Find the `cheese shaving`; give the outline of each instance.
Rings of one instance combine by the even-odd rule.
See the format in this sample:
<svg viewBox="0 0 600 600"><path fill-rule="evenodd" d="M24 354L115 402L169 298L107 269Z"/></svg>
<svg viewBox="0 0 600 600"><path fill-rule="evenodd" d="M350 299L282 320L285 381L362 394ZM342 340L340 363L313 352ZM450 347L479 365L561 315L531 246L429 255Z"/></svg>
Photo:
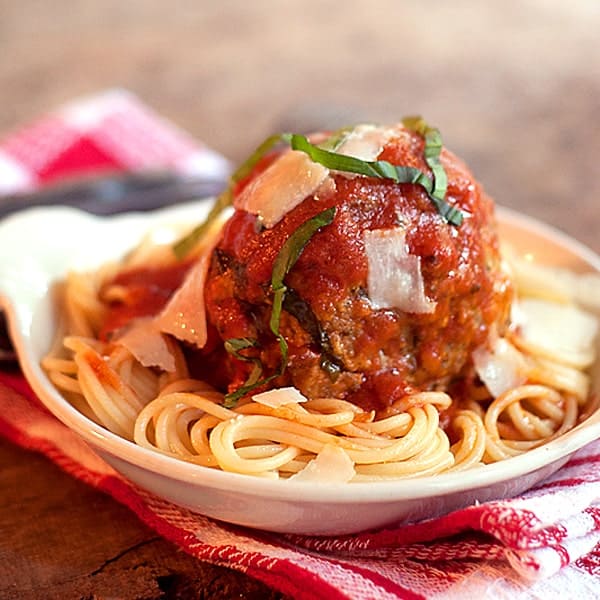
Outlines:
<svg viewBox="0 0 600 600"><path fill-rule="evenodd" d="M559 304L536 298L526 298L519 301L517 309L513 314L521 336L526 344L530 344L540 351L576 368L585 368L591 365L595 358L595 349L594 344L598 331L598 321L596 317L573 304Z"/></svg>
<svg viewBox="0 0 600 600"><path fill-rule="evenodd" d="M371 161L376 160L383 149L391 134L391 130L387 128L377 127L373 125L363 124L356 127L346 136L341 144L336 150L337 153L357 158L366 161Z"/></svg>
<svg viewBox="0 0 600 600"><path fill-rule="evenodd" d="M277 223L289 212L309 196L315 193L329 175L329 169L313 161L303 152L291 150L284 153L262 173L255 178L244 188L235 201L235 208L244 210L259 217L263 225L267 228L271 228Z"/></svg>
<svg viewBox="0 0 600 600"><path fill-rule="evenodd" d="M175 358L169 346L166 336L160 332L158 328L152 319L142 318L134 321L130 327L114 341L124 347L145 367L157 367L166 372L174 372L176 369Z"/></svg>
<svg viewBox="0 0 600 600"><path fill-rule="evenodd" d="M437 304L425 295L425 288L421 270L420 257L409 254L406 245L404 228L399 227L392 229L365 231L363 236L368 263L368 277L367 281L369 298L374 308L396 308L409 313L433 313Z"/></svg>
<svg viewBox="0 0 600 600"><path fill-rule="evenodd" d="M254 395L252 397L253 401L274 408L290 404L306 402L307 398L300 393L295 387L283 387L274 389Z"/></svg>
<svg viewBox="0 0 600 600"><path fill-rule="evenodd" d="M316 457L307 463L306 467L297 473L290 477L290 480L308 482L348 483L355 475L354 463L345 450L332 444L326 444Z"/></svg>
<svg viewBox="0 0 600 600"><path fill-rule="evenodd" d="M523 356L516 348L503 338L497 338L490 345L478 347L472 354L476 372L488 389L492 396L497 397L503 393L524 383L527 378L527 367Z"/></svg>

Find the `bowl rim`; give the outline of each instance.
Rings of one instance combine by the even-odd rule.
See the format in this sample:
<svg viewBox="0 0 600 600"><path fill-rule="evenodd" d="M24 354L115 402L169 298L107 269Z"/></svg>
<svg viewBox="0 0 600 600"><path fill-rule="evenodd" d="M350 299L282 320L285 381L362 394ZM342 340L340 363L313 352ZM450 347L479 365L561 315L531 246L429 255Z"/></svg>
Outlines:
<svg viewBox="0 0 600 600"><path fill-rule="evenodd" d="M96 449L147 471L190 484L241 493L246 496L267 497L272 499L341 504L375 503L425 498L469 491L525 476L563 459L600 437L600 408L578 425L558 438L525 453L502 461L467 470L437 474L430 476L371 482L323 483L267 479L213 469L184 461L157 451L144 448L113 433L88 418L67 401L54 387L41 368L32 344L31 323L23 322L18 310L19 298L11 298L0 290L0 304L5 310L9 327L24 375L40 400L53 415ZM522 230L548 242L585 264L586 269L600 273L600 257L590 249L561 231L534 218L497 205L497 215L500 225ZM41 219L58 208L101 224L128 219L133 223L138 219L141 226L149 226L164 215L174 212L186 213L179 207L150 212L104 217L95 217L73 208L54 207L27 211L20 215L20 226L26 225L28 219ZM0 238L1 242L4 223L0 223ZM45 299L42 295L36 299L38 303Z"/></svg>

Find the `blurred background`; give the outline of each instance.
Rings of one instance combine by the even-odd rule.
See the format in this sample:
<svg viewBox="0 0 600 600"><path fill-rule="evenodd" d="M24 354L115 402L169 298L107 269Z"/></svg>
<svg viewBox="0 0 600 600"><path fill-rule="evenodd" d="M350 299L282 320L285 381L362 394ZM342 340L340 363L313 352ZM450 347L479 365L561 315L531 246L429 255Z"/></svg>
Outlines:
<svg viewBox="0 0 600 600"><path fill-rule="evenodd" d="M600 2L596 0L506 0L493 2L368 0L243 1L61 0L0 0L0 136L72 98L114 87L126 87L159 112L228 157L238 161L266 135L276 130L341 125L359 118L374 121L394 121L406 114L420 113L441 129L446 145L462 156L498 203L513 207L560 226L567 212L577 210L577 199L584 193L600 200L598 157L600 149ZM587 203L586 228L570 232L598 250L596 203Z"/></svg>

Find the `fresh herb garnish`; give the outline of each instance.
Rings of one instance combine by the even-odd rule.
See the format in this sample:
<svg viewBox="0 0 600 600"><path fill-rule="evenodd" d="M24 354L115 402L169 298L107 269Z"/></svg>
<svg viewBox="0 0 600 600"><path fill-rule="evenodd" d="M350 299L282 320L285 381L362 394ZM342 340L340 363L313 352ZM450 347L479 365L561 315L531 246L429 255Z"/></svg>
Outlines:
<svg viewBox="0 0 600 600"><path fill-rule="evenodd" d="M288 288L283 301L283 309L289 314L295 317L300 325L310 336L312 341L319 349L321 353L320 362L321 368L326 371L332 381L336 380L342 370L343 365L340 360L335 356L330 342L329 337L322 327L308 302L302 298L293 288Z"/></svg>
<svg viewBox="0 0 600 600"><path fill-rule="evenodd" d="M444 199L447 191L447 175L439 159L442 148L442 140L441 135L438 129L428 125L426 121L420 116L405 117L402 121L403 125L408 129L420 135L425 140L424 153L424 157L427 164L431 169L434 177L434 185L431 194L434 198Z"/></svg>
<svg viewBox="0 0 600 600"><path fill-rule="evenodd" d="M421 170L414 167L400 166L393 165L387 161L365 161L352 156L348 156L331 151L310 143L306 137L298 134L292 134L291 139L291 148L305 152L313 161L333 170L344 171L377 178L390 179L398 183L412 183L420 185L427 193L429 197L435 205L440 215L453 225L461 225L464 214L458 209L448 204L445 200L445 184L443 191L436 188L433 180Z"/></svg>
<svg viewBox="0 0 600 600"><path fill-rule="evenodd" d="M299 258L306 245L318 230L332 223L335 213L335 206L325 210L308 220L295 230L283 245L274 262L271 278L271 287L273 291L273 303L270 321L270 329L279 341L282 357L282 372L287 362L287 343L279 331L279 325L284 297L287 290L284 279Z"/></svg>
<svg viewBox="0 0 600 600"><path fill-rule="evenodd" d="M252 371L249 376L246 383L251 384L257 381L263 373L263 366L259 358L242 354L241 351L246 349L258 347L258 342L254 339L243 337L245 338L231 338L225 341L224 344L225 350L230 354L239 360L252 363L253 367Z"/></svg>
<svg viewBox="0 0 600 600"><path fill-rule="evenodd" d="M271 135L259 145L255 150L230 176L227 188L217 197L209 213L204 221L179 241L174 244L173 249L176 256L180 260L186 256L207 231L211 225L227 207L231 206L233 202L233 192L235 185L250 174L258 162L275 146L281 142L289 142L291 138L291 134L284 133Z"/></svg>
<svg viewBox="0 0 600 600"><path fill-rule="evenodd" d="M288 355L288 347L287 342L280 332L280 322L284 299L288 288L285 286L284 280L299 258L307 244L317 232L323 227L331 224L335 215L335 206L323 211L305 222L296 229L286 241L275 258L271 278L271 289L273 293L273 301L269 325L271 331L278 341L281 355L281 362L278 370L270 376L253 381L247 380L244 385L233 392L225 396L224 403L225 407L232 407L245 394L283 374L287 365ZM237 340L247 340L247 338L235 338L236 342L232 348L239 353L241 343L236 349ZM245 348L251 347L247 344Z"/></svg>
<svg viewBox="0 0 600 600"><path fill-rule="evenodd" d="M318 144L319 147L325 149L325 150L336 151L354 130L354 126L346 126L335 131L328 137L322 142Z"/></svg>
<svg viewBox="0 0 600 600"><path fill-rule="evenodd" d="M319 345L328 341L326 334L322 329L317 318L308 302L298 294L295 289L288 287L286 294L283 301L283 309L289 314L295 317L301 327L310 337L313 342Z"/></svg>
<svg viewBox="0 0 600 600"><path fill-rule="evenodd" d="M422 136L425 140L424 157L433 174L433 179L417 168L393 165L386 161L364 161L357 158L336 153L335 151L353 129L349 127L345 127L335 132L323 142L317 145L311 144L306 137L298 134L282 133L269 136L256 149L231 175L227 189L218 196L205 221L193 229L190 233L174 244L173 249L176 256L181 259L187 255L226 207L232 206L235 185L250 174L258 162L274 147L279 143L289 143L292 149L305 152L314 161L334 170L349 172L377 178L390 179L398 183L412 183L420 185L426 192L442 217L454 225L460 226L464 217L463 211L448 204L445 199L447 188L447 176L439 158L442 146L442 140L438 129L431 127L420 117L406 117L403 121L404 126Z"/></svg>
<svg viewBox="0 0 600 600"><path fill-rule="evenodd" d="M172 248L175 255L179 260L183 259L193 248L196 244L205 234L213 223L219 216L231 203L231 195L229 189L227 189L217 197L205 220L185 236L174 244Z"/></svg>
<svg viewBox="0 0 600 600"><path fill-rule="evenodd" d="M205 221L198 226L173 246L174 253L180 260L191 250L225 209L233 204L233 193L236 185L251 173L258 162L278 143L288 143L292 149L306 153L310 159L330 169L421 186L446 221L457 226L461 225L465 213L446 202L447 184L447 175L439 159L442 147L441 135L437 129L429 126L421 117L408 117L403 120L404 126L422 136L425 142L424 153L425 161L431 170L433 177L414 167L394 165L385 160L367 161L335 152L354 129L342 128L317 145L312 144L304 135L284 133L270 136L231 175L227 189L218 196ZM286 368L288 357L288 347L286 341L279 331L281 312L284 308L293 315L303 320L314 340L318 341L322 351L321 365L334 379L342 369L339 362L331 352L326 334L321 330L318 322L310 324L306 316L308 312L294 314L290 299L285 306L287 289L284 279L298 259L307 243L320 228L331 223L336 212L333 207L320 213L300 226L285 243L275 259L271 279L273 302L269 325L271 331L278 341L281 353L281 361L278 371L262 379L263 366L259 359L242 353L243 350L258 347L258 341L247 338L233 338L225 342L225 350L240 360L253 363L254 367L245 384L234 392L225 396L224 406L233 406L243 395L281 375Z"/></svg>

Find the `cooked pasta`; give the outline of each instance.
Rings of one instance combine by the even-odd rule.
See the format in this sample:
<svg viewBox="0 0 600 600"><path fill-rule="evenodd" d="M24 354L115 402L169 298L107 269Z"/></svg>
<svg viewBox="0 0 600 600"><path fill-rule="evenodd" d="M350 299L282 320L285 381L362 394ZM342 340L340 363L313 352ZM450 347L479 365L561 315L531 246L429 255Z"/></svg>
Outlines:
<svg viewBox="0 0 600 600"><path fill-rule="evenodd" d="M473 468L528 452L573 428L591 410L589 369L594 360L595 318L566 297L538 297L534 292L545 270L529 264L524 269L515 253L499 254L490 202L445 149L441 155L456 210L463 210L474 224L466 226L462 217L427 202L434 192L420 189L413 181L372 181L373 176L343 174L341 166L296 149L269 156L266 166L246 165L244 186L236 176L228 193L237 210L184 240L188 247L183 258L149 246L93 273L68 275L57 291L62 320L57 341L42 363L50 379L67 398L112 432L143 447L205 467L260 477L348 482L418 477ZM339 282L339 272L323 283L322 273L347 257L327 255L325 232L345 209L355 216L336 230L359 238L362 252L359 290L340 300L328 291ZM384 129L353 129L349 135L371 148L374 137L382 137L373 158L399 164L420 165L415 149L430 139L406 125ZM304 172L306 160L313 179L288 182L285 198L271 185ZM377 215L355 233L358 212ZM280 161L301 161L290 176ZM379 214L369 194L390 205ZM339 143L332 152L329 145L327 160L344 155ZM550 333L557 321L567 336ZM339 235L329 242L340 245Z"/></svg>

